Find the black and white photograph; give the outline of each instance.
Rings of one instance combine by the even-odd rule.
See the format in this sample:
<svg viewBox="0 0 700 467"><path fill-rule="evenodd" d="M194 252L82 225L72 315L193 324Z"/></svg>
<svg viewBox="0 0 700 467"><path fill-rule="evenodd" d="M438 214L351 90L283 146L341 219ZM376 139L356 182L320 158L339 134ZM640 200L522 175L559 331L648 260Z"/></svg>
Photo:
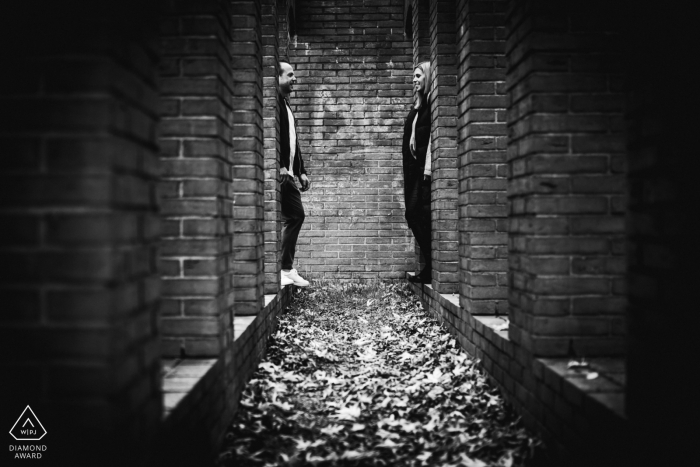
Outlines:
<svg viewBox="0 0 700 467"><path fill-rule="evenodd" d="M8 2L0 12L0 410L6 445L0 465L131 467L661 467L696 465L700 397L693 374L698 367L698 267L700 194L696 164L700 106L695 59L700 56L699 22L692 9L674 3L580 0L21 0Z"/></svg>

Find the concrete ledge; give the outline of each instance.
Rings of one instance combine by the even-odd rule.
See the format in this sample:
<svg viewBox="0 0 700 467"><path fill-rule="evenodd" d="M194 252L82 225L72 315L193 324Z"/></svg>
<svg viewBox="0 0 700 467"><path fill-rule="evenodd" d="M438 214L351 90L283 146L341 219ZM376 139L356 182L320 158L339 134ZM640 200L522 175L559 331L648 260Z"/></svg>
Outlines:
<svg viewBox="0 0 700 467"><path fill-rule="evenodd" d="M214 367L217 361L216 359L188 359L184 360L178 359L173 360L170 359L163 361L163 395L164 409L163 418L166 419L175 408L190 394L194 393L197 385L204 380L205 375Z"/></svg>
<svg viewBox="0 0 700 467"><path fill-rule="evenodd" d="M601 407L592 407L593 410L608 410L621 419L626 419L624 404L625 373L624 358L611 358L597 357L586 360L590 368L585 371L573 370L568 368L569 359L536 359L533 364L533 369L537 372L542 371L545 383L554 387L561 383L563 393L567 401L575 406L586 405L597 405ZM585 376L590 372L594 372L599 375L593 379L589 379Z"/></svg>
<svg viewBox="0 0 700 467"><path fill-rule="evenodd" d="M263 308L257 315L234 317L233 339L218 359L166 359L162 360L163 420L164 428L161 434L162 451L167 453L168 462L181 462L187 458L187 465L208 465L218 451L226 431L237 410L241 393L252 373L264 355L269 337L276 329L278 315L288 304L296 287L288 286L283 288L275 295L266 295Z"/></svg>
<svg viewBox="0 0 700 467"><path fill-rule="evenodd" d="M587 360L587 370L572 370L568 368L569 359L534 358L509 339L506 317L472 315L459 306L458 294L441 295L429 285L411 283L411 287L428 311L443 324L469 354L478 359L491 380L500 387L505 397L522 417L526 425L540 434L556 459L564 465L611 465L612 459L605 451L612 449L619 451L627 435L627 422L625 414L625 374L624 359L598 357ZM585 376L593 372L598 373L597 377L589 379Z"/></svg>

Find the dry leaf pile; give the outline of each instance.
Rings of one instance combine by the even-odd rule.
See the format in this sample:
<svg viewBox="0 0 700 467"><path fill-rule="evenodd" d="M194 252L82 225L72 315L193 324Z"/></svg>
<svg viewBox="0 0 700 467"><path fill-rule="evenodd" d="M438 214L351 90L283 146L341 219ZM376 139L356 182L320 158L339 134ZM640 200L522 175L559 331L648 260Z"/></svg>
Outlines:
<svg viewBox="0 0 700 467"><path fill-rule="evenodd" d="M524 466L540 442L526 431L478 366L434 319L426 314L408 287L399 283L376 283L368 285L345 285L328 283L311 291L299 292L288 310L280 316L278 332L272 337L266 357L245 389L237 415L219 459L219 466L331 465L424 466Z"/></svg>

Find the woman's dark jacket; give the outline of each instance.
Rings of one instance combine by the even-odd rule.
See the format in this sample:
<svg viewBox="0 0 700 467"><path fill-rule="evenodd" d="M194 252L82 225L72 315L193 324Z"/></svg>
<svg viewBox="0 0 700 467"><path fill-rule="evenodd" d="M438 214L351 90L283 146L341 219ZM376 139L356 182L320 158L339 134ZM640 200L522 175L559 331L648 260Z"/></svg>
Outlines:
<svg viewBox="0 0 700 467"><path fill-rule="evenodd" d="M287 108L287 105L283 96L278 93L278 105L280 121L280 168L289 168L290 150L289 127L289 120ZM295 175L307 174L304 164L298 141L299 141L297 132L297 140L293 171ZM293 122L296 131L296 122Z"/></svg>
<svg viewBox="0 0 700 467"><path fill-rule="evenodd" d="M430 104L426 101L419 110L412 108L406 119L404 130L402 150L403 158L403 162L404 184L405 190L415 182L423 180L426 155L430 138L431 124L431 117ZM411 137L413 121L415 116L418 111L418 118L415 129L416 135L416 154L415 158L411 153L409 145Z"/></svg>

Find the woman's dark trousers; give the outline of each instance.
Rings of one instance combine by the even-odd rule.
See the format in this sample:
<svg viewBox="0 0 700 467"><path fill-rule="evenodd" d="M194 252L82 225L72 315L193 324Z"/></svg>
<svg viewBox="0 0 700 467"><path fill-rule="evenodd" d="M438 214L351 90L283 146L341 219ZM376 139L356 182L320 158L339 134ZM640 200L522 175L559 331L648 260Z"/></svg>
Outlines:
<svg viewBox="0 0 700 467"><path fill-rule="evenodd" d="M282 240L282 249L281 268L285 270L292 269L294 260L297 241L301 228L305 218L305 212L302 204L300 192L294 181L289 180L281 185L281 211L283 224L281 232Z"/></svg>
<svg viewBox="0 0 700 467"><path fill-rule="evenodd" d="M426 273L432 271L431 244L431 225L430 192L431 188L429 180L424 182L423 167L418 167L418 164L412 164L405 180L408 186L405 187L405 216L407 223L413 234L419 246L425 262L425 269Z"/></svg>

